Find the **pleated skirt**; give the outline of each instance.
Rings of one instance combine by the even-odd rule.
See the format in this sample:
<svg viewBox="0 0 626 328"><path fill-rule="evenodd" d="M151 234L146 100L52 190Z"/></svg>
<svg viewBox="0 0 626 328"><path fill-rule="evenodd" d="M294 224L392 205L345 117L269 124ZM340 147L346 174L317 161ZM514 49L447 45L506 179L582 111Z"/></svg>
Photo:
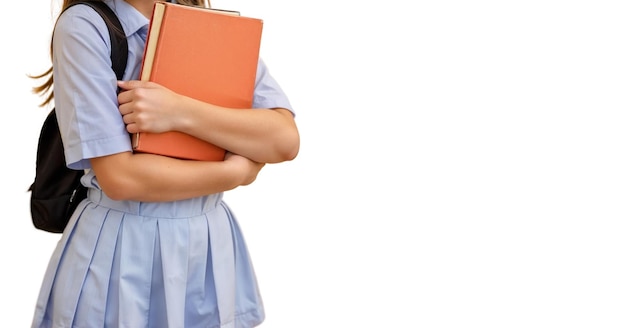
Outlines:
<svg viewBox="0 0 626 328"><path fill-rule="evenodd" d="M91 189L88 198L79 205L54 251L44 277L32 324L33 328L97 327L134 328L144 327L153 328L245 328L258 326L264 320L264 310L252 264L242 233L232 212L222 200L221 194L171 203L146 203L110 200L101 190Z"/></svg>

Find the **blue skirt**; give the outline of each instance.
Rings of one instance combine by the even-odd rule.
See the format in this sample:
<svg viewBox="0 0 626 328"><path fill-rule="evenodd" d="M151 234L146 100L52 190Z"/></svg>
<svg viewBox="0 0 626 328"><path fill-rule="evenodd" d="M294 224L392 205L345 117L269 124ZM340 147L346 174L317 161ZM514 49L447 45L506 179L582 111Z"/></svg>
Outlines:
<svg viewBox="0 0 626 328"><path fill-rule="evenodd" d="M81 203L68 224L50 260L36 306L32 327L82 327L130 327L207 328L212 327L237 328L258 326L264 319L263 307L254 272L242 234L234 216L222 199L221 194L169 203L147 203L111 200L98 189L90 189L88 198Z"/></svg>

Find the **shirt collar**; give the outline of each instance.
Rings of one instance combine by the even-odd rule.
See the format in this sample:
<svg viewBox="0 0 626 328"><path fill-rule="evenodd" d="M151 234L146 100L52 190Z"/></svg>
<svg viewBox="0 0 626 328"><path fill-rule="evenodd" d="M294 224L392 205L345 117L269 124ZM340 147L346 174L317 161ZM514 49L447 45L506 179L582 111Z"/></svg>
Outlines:
<svg viewBox="0 0 626 328"><path fill-rule="evenodd" d="M127 37L138 32L141 29L147 30L150 21L131 5L123 0L105 0L106 3L113 9L121 23L124 28Z"/></svg>

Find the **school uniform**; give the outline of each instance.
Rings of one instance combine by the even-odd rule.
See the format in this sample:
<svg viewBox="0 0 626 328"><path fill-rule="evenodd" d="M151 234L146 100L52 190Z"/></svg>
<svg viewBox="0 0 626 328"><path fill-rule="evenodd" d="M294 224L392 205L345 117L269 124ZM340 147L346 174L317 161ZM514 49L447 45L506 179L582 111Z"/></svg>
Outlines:
<svg viewBox="0 0 626 328"><path fill-rule="evenodd" d="M78 5L70 8L60 17L55 28L53 43L53 59L56 108L69 167L87 172L81 181L89 188L88 198L79 205L55 249L44 277L33 320L32 327L96 327L239 328L256 326L264 320L264 310L254 271L241 230L233 213L222 199L223 193L179 201L154 203L112 200L103 193L91 168L88 159L132 150L130 139L118 109L115 73L111 70L109 33L102 18L88 6ZM129 44L129 56L124 80L138 79L149 20L123 0L107 0L107 4L115 11L123 26ZM258 68L253 108L292 108L286 96L260 59Z"/></svg>

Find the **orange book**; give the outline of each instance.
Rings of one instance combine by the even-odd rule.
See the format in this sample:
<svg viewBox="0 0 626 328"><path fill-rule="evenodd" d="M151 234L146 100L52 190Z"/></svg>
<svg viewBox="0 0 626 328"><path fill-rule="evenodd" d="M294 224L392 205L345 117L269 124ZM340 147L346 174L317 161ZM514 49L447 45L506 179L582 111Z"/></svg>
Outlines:
<svg viewBox="0 0 626 328"><path fill-rule="evenodd" d="M142 81L153 81L179 94L220 106L240 109L251 108L252 104L260 46L263 21L259 19L240 16L238 12L197 7L161 2L155 2L148 34L140 76ZM184 159L212 161L224 160L225 150L195 137L179 132L169 132L156 134L141 132L131 136L134 151L157 154Z"/></svg>

